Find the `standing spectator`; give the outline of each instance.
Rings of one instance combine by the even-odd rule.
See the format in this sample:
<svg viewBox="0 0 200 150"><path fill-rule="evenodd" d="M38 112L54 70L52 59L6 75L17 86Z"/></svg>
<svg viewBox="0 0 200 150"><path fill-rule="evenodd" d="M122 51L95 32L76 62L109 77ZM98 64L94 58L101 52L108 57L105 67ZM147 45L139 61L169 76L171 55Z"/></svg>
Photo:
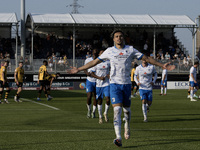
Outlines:
<svg viewBox="0 0 200 150"><path fill-rule="evenodd" d="M91 57L91 55L89 51L86 53L86 59L90 57Z"/></svg>
<svg viewBox="0 0 200 150"><path fill-rule="evenodd" d="M25 70L29 71L31 66L30 67L30 62L28 58L26 56L25 59L24 64Z"/></svg>

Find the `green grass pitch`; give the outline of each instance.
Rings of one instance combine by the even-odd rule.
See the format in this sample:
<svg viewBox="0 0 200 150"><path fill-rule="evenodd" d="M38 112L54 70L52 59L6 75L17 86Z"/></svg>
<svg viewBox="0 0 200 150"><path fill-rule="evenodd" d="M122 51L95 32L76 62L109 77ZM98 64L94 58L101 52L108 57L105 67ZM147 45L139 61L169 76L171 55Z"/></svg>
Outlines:
<svg viewBox="0 0 200 150"><path fill-rule="evenodd" d="M10 104L0 104L0 149L3 150L109 150L118 149L113 143L115 136L113 125L113 110L110 106L109 115L110 121L107 123L99 124L97 112L96 113L97 118L91 119L86 118L87 111L86 106L86 94L84 90L77 91L52 91L53 100L48 101L43 97L41 102L36 102L37 91L23 91L21 96L25 100L21 103L17 103L13 101L14 91L10 93L9 99ZM132 112L131 117L131 138L128 140L122 139L123 146L119 149L149 150L196 150L200 149L200 99L196 102L192 102L187 98L187 90L168 90L167 96L159 96L160 90L153 90L153 103L148 114L148 118L149 122L145 123L143 121L142 108L140 98L132 98L132 103L131 108ZM123 125L122 125L122 136L124 132ZM102 107L104 109L105 100Z"/></svg>

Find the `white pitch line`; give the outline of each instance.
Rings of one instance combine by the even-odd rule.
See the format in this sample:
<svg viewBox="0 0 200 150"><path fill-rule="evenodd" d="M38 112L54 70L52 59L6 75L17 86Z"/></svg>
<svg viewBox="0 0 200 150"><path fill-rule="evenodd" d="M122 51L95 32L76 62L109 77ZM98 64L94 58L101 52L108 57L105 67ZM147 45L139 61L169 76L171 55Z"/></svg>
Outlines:
<svg viewBox="0 0 200 150"><path fill-rule="evenodd" d="M78 130L8 130L0 131L0 133L19 133L34 132L100 132L105 131L103 132L112 131L115 129L103 129L97 130L99 129L94 130L96 129L92 130L82 130L76 129ZM191 131L200 130L200 128L180 128L176 129L135 129L132 131L184 131L188 130Z"/></svg>
<svg viewBox="0 0 200 150"><path fill-rule="evenodd" d="M36 102L32 100L21 98L22 100L31 102L37 104L45 106L55 110L60 110L60 109L49 105L37 102Z"/></svg>

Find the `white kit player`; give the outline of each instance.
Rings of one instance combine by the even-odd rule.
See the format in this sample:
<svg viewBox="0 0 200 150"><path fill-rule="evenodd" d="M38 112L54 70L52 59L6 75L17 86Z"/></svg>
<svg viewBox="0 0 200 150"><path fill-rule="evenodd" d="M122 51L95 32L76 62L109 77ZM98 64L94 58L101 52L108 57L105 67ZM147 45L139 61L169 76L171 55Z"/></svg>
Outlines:
<svg viewBox="0 0 200 150"><path fill-rule="evenodd" d="M195 61L194 64L190 69L190 75L189 79L190 85L190 97L191 101L198 101L194 99L193 100L194 94L198 89L199 89L196 76L197 74L197 68L199 64L199 61ZM194 89L195 88L197 89Z"/></svg>
<svg viewBox="0 0 200 150"><path fill-rule="evenodd" d="M84 70L84 71L87 76L86 85L87 101L87 105L86 103L88 111L87 114L87 118L90 118L91 117L91 113L92 113L92 118L95 118L95 113L97 104L96 99L96 78L92 77L91 76L92 71L93 73L94 68L95 67L91 68L87 69L89 70ZM94 49L92 55L92 57L90 57L85 60L85 64L86 64L91 61L92 61L97 58L98 54L98 50L96 49ZM93 98L93 110L91 111L91 106L92 96Z"/></svg>
<svg viewBox="0 0 200 150"><path fill-rule="evenodd" d="M139 51L128 45L125 45L124 34L121 30L115 30L111 35L112 38L114 42L114 46L108 48L96 59L83 66L78 68L75 67L67 72L70 73L74 74L79 72L79 71L87 69L92 67L106 60L110 60L110 67L111 65L110 74L110 97L112 104L114 112L114 128L116 136L116 139L114 139L114 144L119 147L123 146L122 145L121 128L121 116L122 110L123 108L125 121L124 128L124 135L125 139L129 139L130 137L130 128L131 108L130 110L131 102L131 82L130 73L132 61L135 58L145 60L150 63L171 70L172 70L176 67L173 65L169 65L169 63L163 64L158 62L152 58L146 56L139 52Z"/></svg>
<svg viewBox="0 0 200 150"><path fill-rule="evenodd" d="M95 66L95 75L93 72L92 75L93 77L97 78L96 83L96 98L98 102L98 106L99 120L99 124L102 124L103 122L103 117L104 114L105 121L106 122L108 122L108 112L110 105L110 85L109 81L110 67L110 62L111 61L107 60ZM105 110L103 115L102 114L102 101L104 97L105 95L106 101L105 106ZM99 56L105 51L103 50L102 49L99 53Z"/></svg>
<svg viewBox="0 0 200 150"><path fill-rule="evenodd" d="M152 87L155 83L157 78L157 73L155 67L152 65L143 60L141 65L139 65L136 69L134 77L135 82L136 82L139 87L140 97L142 101L142 109L144 118L144 122L147 122L147 112L152 103ZM153 78L154 76L154 80ZM138 79L139 77L139 81Z"/></svg>
<svg viewBox="0 0 200 150"><path fill-rule="evenodd" d="M163 69L162 73L161 86L161 91L160 95L164 95L162 94L164 93L165 96L167 92L167 69ZM163 91L164 91L165 92L163 92Z"/></svg>

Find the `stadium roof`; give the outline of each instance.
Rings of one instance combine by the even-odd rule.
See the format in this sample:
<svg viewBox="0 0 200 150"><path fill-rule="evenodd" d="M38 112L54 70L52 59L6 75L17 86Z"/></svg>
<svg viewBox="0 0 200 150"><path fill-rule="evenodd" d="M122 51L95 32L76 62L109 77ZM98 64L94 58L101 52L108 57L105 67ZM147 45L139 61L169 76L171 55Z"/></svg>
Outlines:
<svg viewBox="0 0 200 150"><path fill-rule="evenodd" d="M27 20L31 20L34 24L43 24L41 25L50 24L54 24L75 25L86 25L84 26L90 25L88 26L95 25L105 25L112 26L110 25L117 26L124 25L141 26L139 25L146 26L152 25L155 26L165 26L186 27L191 27L195 26L195 22L192 21L188 16L184 15L127 15L107 14L34 14L30 13L27 17Z"/></svg>
<svg viewBox="0 0 200 150"><path fill-rule="evenodd" d="M17 17L15 13L0 13L0 24L8 24L17 23L18 22Z"/></svg>

